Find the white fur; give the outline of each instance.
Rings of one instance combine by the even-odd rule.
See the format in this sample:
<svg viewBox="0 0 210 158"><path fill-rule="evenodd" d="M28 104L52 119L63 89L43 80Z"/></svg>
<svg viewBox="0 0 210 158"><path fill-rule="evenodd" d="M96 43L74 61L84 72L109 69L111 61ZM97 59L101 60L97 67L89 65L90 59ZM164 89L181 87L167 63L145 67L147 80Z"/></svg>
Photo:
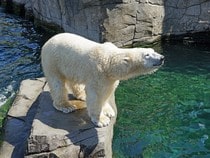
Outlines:
<svg viewBox="0 0 210 158"><path fill-rule="evenodd" d="M157 70L158 66L153 66L159 62L162 56L154 52L154 50L149 48L138 48L122 49L117 47L111 43L106 43L100 44L70 33L62 33L53 37L46 42L42 49L42 66L50 88L54 106L57 109L67 113L80 108L75 105L70 104L68 100L66 87L65 85L69 86L75 96L79 99L86 100L87 107L90 118L98 127L106 126L110 123L110 118L115 116L114 108L108 104L109 97L114 93L118 85L119 81L140 75L150 73Z"/></svg>

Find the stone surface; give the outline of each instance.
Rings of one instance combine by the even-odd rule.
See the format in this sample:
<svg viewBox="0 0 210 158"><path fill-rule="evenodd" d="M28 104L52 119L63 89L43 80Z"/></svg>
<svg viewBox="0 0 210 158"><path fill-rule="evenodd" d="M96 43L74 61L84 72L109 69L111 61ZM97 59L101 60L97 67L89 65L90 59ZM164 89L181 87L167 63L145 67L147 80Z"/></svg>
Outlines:
<svg viewBox="0 0 210 158"><path fill-rule="evenodd" d="M53 108L48 86L47 86L44 78L34 80L27 80L22 82L19 92L8 114L5 130L5 138L0 151L1 158L6 158L10 157L15 158L24 157L28 158L49 157L69 158L80 157L112 157L112 146L113 128L116 118L113 118L111 124L107 127L101 128L97 128L93 125L88 116L86 109L73 112L69 114L65 114L56 110ZM114 96L111 97L110 104L115 104ZM74 98L70 95L69 95L71 100Z"/></svg>
<svg viewBox="0 0 210 158"><path fill-rule="evenodd" d="M44 86L45 82L43 78L39 79L33 80L26 80L21 83L20 89L15 100L14 100L13 104L9 110L5 126L5 132L4 141L0 149L0 157L3 158L20 158L24 157L25 150L26 146L26 142L28 137L30 133L31 125L37 109L38 104L37 104L36 100L41 91Z"/></svg>
<svg viewBox="0 0 210 158"><path fill-rule="evenodd" d="M26 10L32 12L36 18L49 23L54 23L62 27L67 32L71 32L76 33L98 42L109 41L114 43L118 46L132 45L135 43L148 42L152 42L163 35L178 35L188 33L204 32L210 30L210 1L206 0L115 0L111 1L107 0L77 0L79 1L71 0L41 0L37 1L33 0L12 0L16 3L25 5Z"/></svg>
<svg viewBox="0 0 210 158"><path fill-rule="evenodd" d="M28 111L31 106L31 104L35 101L42 90L44 86L45 80L44 78L38 78L40 79L32 80L28 79L21 82L20 89L8 113L9 116L14 117L26 117Z"/></svg>

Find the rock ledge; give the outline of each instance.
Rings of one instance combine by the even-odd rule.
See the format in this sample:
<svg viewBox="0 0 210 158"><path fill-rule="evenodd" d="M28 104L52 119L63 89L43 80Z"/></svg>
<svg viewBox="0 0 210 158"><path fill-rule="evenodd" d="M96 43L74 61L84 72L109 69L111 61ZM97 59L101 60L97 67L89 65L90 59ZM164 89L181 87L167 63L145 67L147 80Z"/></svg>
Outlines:
<svg viewBox="0 0 210 158"><path fill-rule="evenodd" d="M7 157L15 158L19 157L32 158L44 157L57 158L72 158L77 157L81 158L86 157L112 157L112 146L113 128L116 118L113 118L111 123L108 127L100 128L96 128L91 122L86 110L79 110L69 114L64 114L54 109L52 105L52 100L44 77L32 80L24 80L21 84L20 89L14 102L8 113L7 120L5 126L5 137L0 152L1 158L9 158ZM110 103L115 104L114 97L110 101Z"/></svg>

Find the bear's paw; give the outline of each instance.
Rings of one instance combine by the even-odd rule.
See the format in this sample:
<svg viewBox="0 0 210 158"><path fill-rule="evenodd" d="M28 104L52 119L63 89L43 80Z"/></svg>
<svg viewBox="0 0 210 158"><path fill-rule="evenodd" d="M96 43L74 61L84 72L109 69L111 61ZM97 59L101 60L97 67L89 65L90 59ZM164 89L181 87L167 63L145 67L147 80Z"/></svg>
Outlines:
<svg viewBox="0 0 210 158"><path fill-rule="evenodd" d="M109 117L115 117L115 113L113 109L110 104L106 103L103 108L103 114Z"/></svg>
<svg viewBox="0 0 210 158"><path fill-rule="evenodd" d="M66 106L58 106L54 105L55 108L60 111L64 113L69 113L75 111L77 108L76 107L72 105Z"/></svg>
<svg viewBox="0 0 210 158"><path fill-rule="evenodd" d="M91 118L91 120L95 125L99 127L103 127L108 126L110 122L110 118L103 114L102 113L99 119L97 119L94 117Z"/></svg>

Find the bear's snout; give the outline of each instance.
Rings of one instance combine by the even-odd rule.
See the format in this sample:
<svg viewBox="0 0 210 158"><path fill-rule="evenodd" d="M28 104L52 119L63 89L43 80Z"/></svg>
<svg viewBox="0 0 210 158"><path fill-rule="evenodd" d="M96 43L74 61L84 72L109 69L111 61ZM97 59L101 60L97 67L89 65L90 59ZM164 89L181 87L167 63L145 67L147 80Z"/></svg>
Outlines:
<svg viewBox="0 0 210 158"><path fill-rule="evenodd" d="M165 57L162 55L161 55L158 61L157 59L156 62L152 65L155 66L160 66L164 64Z"/></svg>
<svg viewBox="0 0 210 158"><path fill-rule="evenodd" d="M161 54L160 61L162 64L163 64L165 60L165 57L162 55Z"/></svg>

